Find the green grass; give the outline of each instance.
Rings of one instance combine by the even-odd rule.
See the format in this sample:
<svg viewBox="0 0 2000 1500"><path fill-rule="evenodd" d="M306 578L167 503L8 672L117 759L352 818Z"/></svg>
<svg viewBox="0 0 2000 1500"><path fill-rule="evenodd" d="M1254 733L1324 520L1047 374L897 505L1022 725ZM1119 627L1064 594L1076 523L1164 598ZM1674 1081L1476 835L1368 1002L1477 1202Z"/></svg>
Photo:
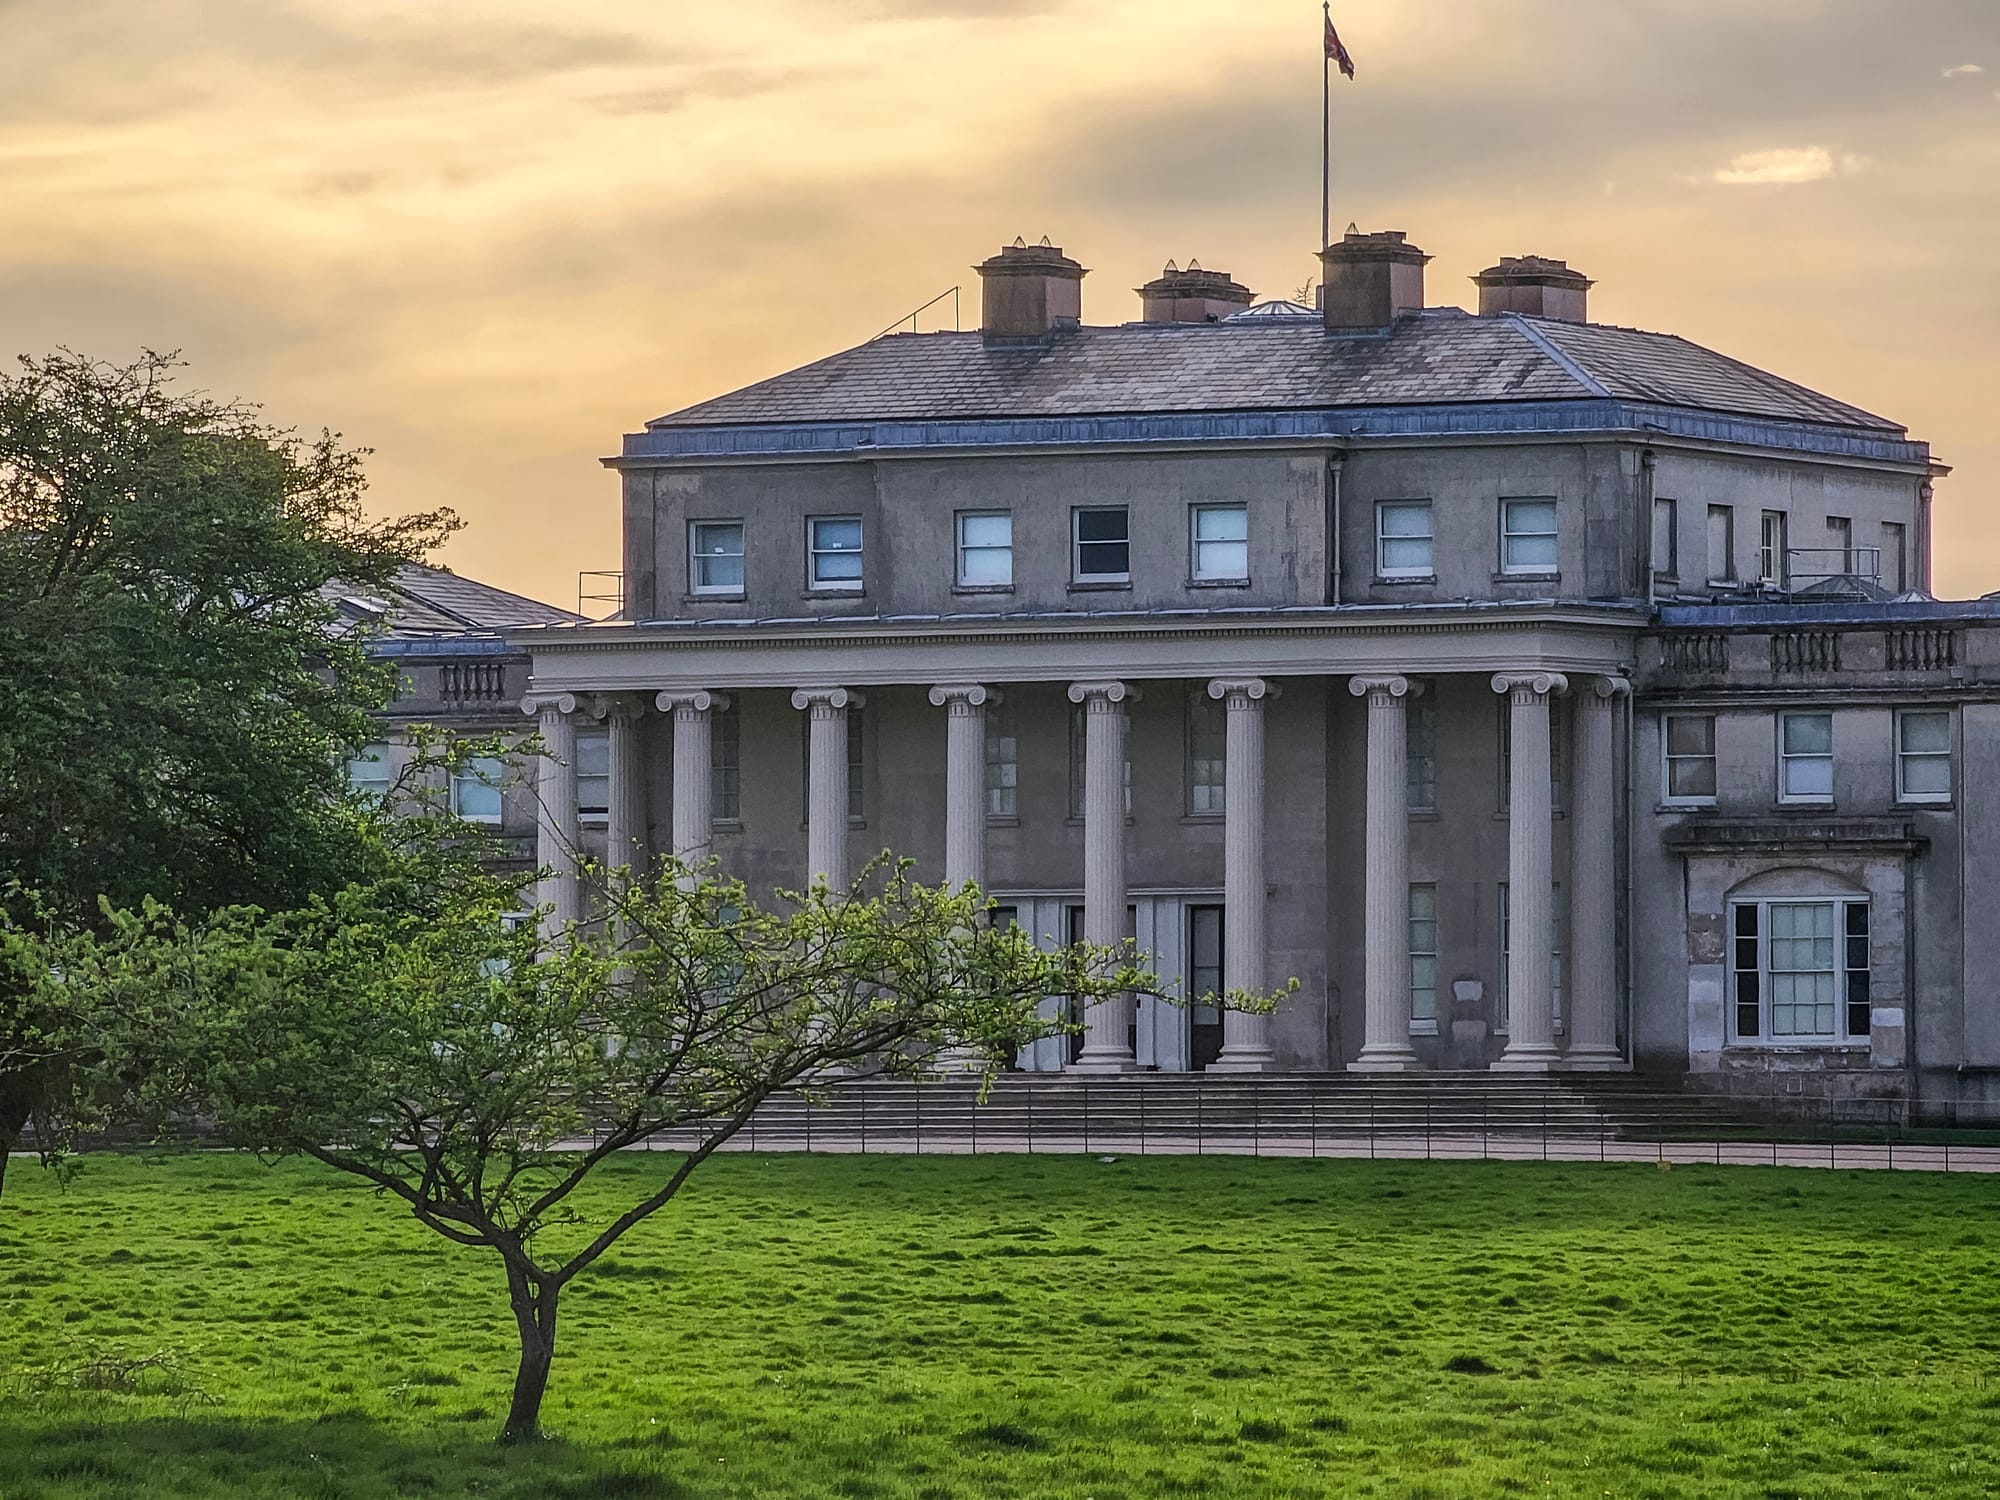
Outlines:
<svg viewBox="0 0 2000 1500"><path fill-rule="evenodd" d="M706 1166L679 1204L637 1232L568 1296L546 1421L563 1441L527 1452L494 1446L515 1352L498 1266L433 1238L371 1193L316 1169L219 1156L161 1164L98 1157L69 1189L17 1163L0 1214L0 1500L151 1497L941 1497L1384 1496L1988 1496L2000 1471L2000 1181L1970 1177L1736 1169L1169 1159L727 1157ZM171 1363L133 1375L136 1390L73 1390L82 1364L165 1352ZM594 1202L627 1201L668 1162L631 1156L610 1167Z"/></svg>

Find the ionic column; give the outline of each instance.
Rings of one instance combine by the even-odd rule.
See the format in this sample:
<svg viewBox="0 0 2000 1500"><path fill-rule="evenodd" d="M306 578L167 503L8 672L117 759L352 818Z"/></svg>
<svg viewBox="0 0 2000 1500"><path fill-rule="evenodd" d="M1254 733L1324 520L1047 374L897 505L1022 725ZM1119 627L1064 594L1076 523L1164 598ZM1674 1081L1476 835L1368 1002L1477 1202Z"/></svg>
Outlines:
<svg viewBox="0 0 2000 1500"><path fill-rule="evenodd" d="M1547 1072L1562 1060L1555 1045L1553 1007L1553 849L1551 779L1551 699L1567 690L1567 679L1556 673L1502 674L1492 678L1492 688L1510 700L1509 885L1510 948L1508 956L1509 1040L1497 1070Z"/></svg>
<svg viewBox="0 0 2000 1500"><path fill-rule="evenodd" d="M1409 865L1407 699L1420 688L1404 676L1377 676L1352 678L1349 691L1368 702L1365 842L1364 957L1364 1046L1350 1071L1408 1071L1421 1066L1410 1040Z"/></svg>
<svg viewBox="0 0 2000 1500"><path fill-rule="evenodd" d="M1616 955L1616 824L1619 795L1616 774L1616 749L1621 706L1632 689L1625 679L1596 677L1580 695L1570 814L1571 868L1569 885L1570 1031L1566 1068L1601 1072L1625 1067L1616 1045L1616 1001L1620 989Z"/></svg>
<svg viewBox="0 0 2000 1500"><path fill-rule="evenodd" d="M944 866L944 882L955 889L969 883L984 887L986 830L985 782L986 705L1000 701L998 692L979 684L948 684L931 687L929 694L931 704L947 709L947 795Z"/></svg>
<svg viewBox="0 0 2000 1500"><path fill-rule="evenodd" d="M625 868L642 873L649 859L645 848L647 829L643 755L640 735L644 704L638 700L618 695L605 703L609 744L609 776L605 865L610 870Z"/></svg>
<svg viewBox="0 0 2000 1500"><path fill-rule="evenodd" d="M1069 686L1070 700L1086 708L1085 827L1085 942L1109 948L1122 947L1126 936L1126 904L1124 772L1127 725L1125 703L1138 700L1138 690L1122 682L1080 682ZM1134 997L1125 994L1090 1007L1086 1013L1084 1048L1071 1071L1121 1073L1137 1069L1130 1037L1136 1011Z"/></svg>
<svg viewBox="0 0 2000 1500"><path fill-rule="evenodd" d="M807 879L823 879L833 891L841 892L849 885L847 839L850 810L848 775L848 711L866 706L862 695L846 688L802 689L792 695L793 708L809 712L808 765L808 820Z"/></svg>
<svg viewBox="0 0 2000 1500"><path fill-rule="evenodd" d="M1211 698L1225 703L1225 909L1224 984L1227 989L1263 994L1267 983L1267 878L1264 859L1264 701L1278 690L1261 679L1213 680L1206 689ZM1274 1064L1269 1014L1223 1011L1223 1050L1208 1071L1246 1073L1268 1071Z"/></svg>
<svg viewBox="0 0 2000 1500"><path fill-rule="evenodd" d="M673 715L671 833L671 853L686 865L699 865L709 854L713 813L712 731L713 715L727 710L730 701L722 695L701 689L661 691L655 698L657 709ZM683 873L682 884L689 884L692 877Z"/></svg>
<svg viewBox="0 0 2000 1500"><path fill-rule="evenodd" d="M546 752L539 762L537 778L538 819L537 862L543 873L537 892L537 905L544 908L543 935L550 938L581 917L581 894L577 877L577 859L580 836L577 786L575 713L579 704L573 695L563 694L525 700L523 710L538 716L540 737Z"/></svg>

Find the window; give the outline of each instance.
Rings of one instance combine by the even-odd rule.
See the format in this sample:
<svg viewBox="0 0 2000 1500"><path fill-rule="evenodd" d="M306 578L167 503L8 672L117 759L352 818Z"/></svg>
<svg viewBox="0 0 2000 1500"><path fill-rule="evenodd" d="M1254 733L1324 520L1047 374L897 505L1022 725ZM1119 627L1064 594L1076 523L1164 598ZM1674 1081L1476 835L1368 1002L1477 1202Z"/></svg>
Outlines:
<svg viewBox="0 0 2000 1500"><path fill-rule="evenodd" d="M1072 580L1081 583L1125 583L1130 581L1129 515L1125 507L1109 508L1079 508L1072 512L1073 537Z"/></svg>
<svg viewBox="0 0 2000 1500"><path fill-rule="evenodd" d="M863 586L863 531L859 517L811 518L808 522L809 565L808 574L809 586L816 590L841 591L860 591Z"/></svg>
<svg viewBox="0 0 2000 1500"><path fill-rule="evenodd" d="M1652 568L1657 577L1672 579L1678 576L1678 538L1677 534L1678 514L1677 502L1671 499L1656 498L1653 504Z"/></svg>
<svg viewBox="0 0 2000 1500"><path fill-rule="evenodd" d="M1070 752L1070 818L1080 820L1085 816L1087 761L1088 705L1073 705L1071 717ZM1132 815L1132 783L1129 727L1126 739L1126 755L1123 770L1125 816Z"/></svg>
<svg viewBox="0 0 2000 1500"><path fill-rule="evenodd" d="M608 731L582 731L577 737L576 765L578 813L586 821L603 822L608 817L610 776L610 744Z"/></svg>
<svg viewBox="0 0 2000 1500"><path fill-rule="evenodd" d="M1834 571L1849 573L1854 572L1853 539L1853 529L1851 518L1830 515L1827 519L1829 550L1834 555L1835 563Z"/></svg>
<svg viewBox="0 0 2000 1500"><path fill-rule="evenodd" d="M735 823L741 820L741 721L738 705L732 700L727 707L713 712L710 720L711 822Z"/></svg>
<svg viewBox="0 0 2000 1500"><path fill-rule="evenodd" d="M1705 715L1667 715L1663 723L1664 769L1664 800L1669 806L1713 805L1717 796L1717 767L1714 716Z"/></svg>
<svg viewBox="0 0 2000 1500"><path fill-rule="evenodd" d="M502 819L502 787L504 776L504 766L497 757L472 757L453 770L450 787L451 812L468 821L497 825Z"/></svg>
<svg viewBox="0 0 2000 1500"><path fill-rule="evenodd" d="M1226 735L1226 709L1223 703L1209 697L1203 684L1192 683L1188 685L1185 736L1185 768L1187 791L1187 812L1192 816L1221 816L1225 811Z"/></svg>
<svg viewBox="0 0 2000 1500"><path fill-rule="evenodd" d="M988 706L985 718L985 808L988 817L1011 818L1018 814L1018 734L1010 705L1002 703Z"/></svg>
<svg viewBox="0 0 2000 1500"><path fill-rule="evenodd" d="M1502 572L1508 574L1554 574L1558 568L1557 533L1557 503L1552 499L1502 499L1501 504L1501 550Z"/></svg>
<svg viewBox="0 0 2000 1500"><path fill-rule="evenodd" d="M1434 693L1428 690L1407 703L1407 805L1412 812L1433 812L1436 807L1438 711Z"/></svg>
<svg viewBox="0 0 2000 1500"><path fill-rule="evenodd" d="M1434 883L1411 884L1409 905L1410 1013L1412 1031L1422 1034L1436 1034L1438 1027L1437 993L1438 941L1437 888Z"/></svg>
<svg viewBox="0 0 2000 1500"><path fill-rule="evenodd" d="M1910 589L1908 570L1907 530L1903 523L1883 523L1883 559L1883 584L1894 592L1901 593Z"/></svg>
<svg viewBox="0 0 2000 1500"><path fill-rule="evenodd" d="M1013 584L1012 521L1010 512L960 512L957 518L957 585L966 588L1008 588Z"/></svg>
<svg viewBox="0 0 2000 1500"><path fill-rule="evenodd" d="M1223 1043L1223 1012L1220 1003L1203 997L1220 997L1225 984L1226 913L1224 907L1204 904L1187 907L1188 935L1187 991L1189 1031L1188 1065L1192 1071L1204 1071L1219 1058Z"/></svg>
<svg viewBox="0 0 2000 1500"><path fill-rule="evenodd" d="M375 802L387 798L392 779L390 763L390 747L383 743L374 743L362 747L347 763L346 776L350 789Z"/></svg>
<svg viewBox="0 0 2000 1500"><path fill-rule="evenodd" d="M1728 582L1736 579L1734 508L1727 505L1709 505L1707 513L1707 578L1714 582Z"/></svg>
<svg viewBox="0 0 2000 1500"><path fill-rule="evenodd" d="M1783 512L1764 511L1761 517L1758 578L1761 583L1783 586L1787 576L1788 529L1787 516Z"/></svg>
<svg viewBox="0 0 2000 1500"><path fill-rule="evenodd" d="M1953 773L1950 714L1946 711L1912 710L1897 714L1897 792L1899 801L1914 803L1949 803L1953 792Z"/></svg>
<svg viewBox="0 0 2000 1500"><path fill-rule="evenodd" d="M1503 881L1499 886L1500 945L1501 949L1495 1024L1496 1032L1508 1032L1510 1023L1509 960L1511 949L1510 885ZM1551 999L1557 1030L1561 1030L1563 953L1566 918L1560 883L1554 883L1551 897Z"/></svg>
<svg viewBox="0 0 2000 1500"><path fill-rule="evenodd" d="M1831 803L1834 795L1833 773L1832 715L1823 713L1787 713L1779 715L1779 798L1780 802Z"/></svg>
<svg viewBox="0 0 2000 1500"><path fill-rule="evenodd" d="M1732 918L1732 969L1736 1040L1799 1043L1827 1043L1869 1038L1871 982L1868 902L1864 899L1744 901L1734 904Z"/></svg>
<svg viewBox="0 0 2000 1500"><path fill-rule="evenodd" d="M739 521L699 521L690 523L690 589L695 595L739 594L743 591L745 583L744 525Z"/></svg>
<svg viewBox="0 0 2000 1500"><path fill-rule="evenodd" d="M1431 501L1395 501L1377 503L1377 571L1381 578L1431 578L1434 573L1434 526Z"/></svg>
<svg viewBox="0 0 2000 1500"><path fill-rule="evenodd" d="M1190 514L1192 579L1199 582L1218 581L1246 581L1248 577L1247 508L1242 504L1193 506Z"/></svg>

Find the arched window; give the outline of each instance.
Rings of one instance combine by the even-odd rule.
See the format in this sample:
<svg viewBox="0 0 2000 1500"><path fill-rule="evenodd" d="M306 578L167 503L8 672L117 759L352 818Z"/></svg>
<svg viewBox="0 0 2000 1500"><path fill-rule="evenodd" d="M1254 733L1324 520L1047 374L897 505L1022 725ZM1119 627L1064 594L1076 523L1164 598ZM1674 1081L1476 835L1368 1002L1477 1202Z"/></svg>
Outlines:
<svg viewBox="0 0 2000 1500"><path fill-rule="evenodd" d="M1729 899L1733 1041L1748 1045L1842 1045L1869 1040L1871 1017L1870 903L1867 894L1816 872L1786 871L1747 881Z"/></svg>

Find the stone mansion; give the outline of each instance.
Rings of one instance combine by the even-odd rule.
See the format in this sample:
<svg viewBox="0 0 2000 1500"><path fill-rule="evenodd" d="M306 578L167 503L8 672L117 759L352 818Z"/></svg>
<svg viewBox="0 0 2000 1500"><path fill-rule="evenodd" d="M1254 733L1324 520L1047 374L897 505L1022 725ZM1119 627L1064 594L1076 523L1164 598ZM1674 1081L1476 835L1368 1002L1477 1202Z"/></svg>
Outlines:
<svg viewBox="0 0 2000 1500"><path fill-rule="evenodd" d="M2000 600L1942 604L1928 595L1933 482L1946 472L1904 427L1675 337L1591 323L1588 280L1559 260L1507 259L1476 277L1477 312L1429 303L1425 255L1401 234L1350 234L1324 251L1320 307L1261 301L1224 273L1171 267L1141 290L1134 321L1086 322L1082 265L1051 245L1014 243L983 263L980 331L892 335L650 422L606 462L622 481L624 610L613 620L525 619L398 649L410 663L401 716L536 720L552 753L532 794L466 789L466 809L518 835L559 918L579 914L572 851L712 857L759 888L845 881L884 848L915 858L926 879L979 882L1009 919L1047 941L1133 939L1194 1004L1106 1003L1017 1060L1031 1071L1649 1070L1720 1088L2000 1100ZM1300 983L1271 1016L1219 1013L1202 995Z"/></svg>

